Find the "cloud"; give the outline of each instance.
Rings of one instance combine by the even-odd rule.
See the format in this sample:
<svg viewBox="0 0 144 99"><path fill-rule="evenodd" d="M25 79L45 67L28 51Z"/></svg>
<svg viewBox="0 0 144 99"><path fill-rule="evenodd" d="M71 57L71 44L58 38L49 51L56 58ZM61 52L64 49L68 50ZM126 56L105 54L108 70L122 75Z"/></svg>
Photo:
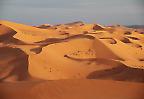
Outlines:
<svg viewBox="0 0 144 99"><path fill-rule="evenodd" d="M144 16L144 12L142 9L142 0L3 0L2 4L1 2L2 8L0 19L7 19L25 21L35 19L35 23L40 23L40 21L44 22L45 19L45 21L56 22L60 22L57 20L65 21L77 19L75 20L86 20L87 22L91 22L94 20L101 20L98 22L101 22L105 24L111 23L115 23L132 24L142 24L142 17Z"/></svg>

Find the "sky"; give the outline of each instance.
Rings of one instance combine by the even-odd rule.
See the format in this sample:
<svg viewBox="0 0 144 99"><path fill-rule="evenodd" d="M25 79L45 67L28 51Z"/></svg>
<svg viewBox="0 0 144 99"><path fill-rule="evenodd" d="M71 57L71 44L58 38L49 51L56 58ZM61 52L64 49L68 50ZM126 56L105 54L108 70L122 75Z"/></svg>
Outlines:
<svg viewBox="0 0 144 99"><path fill-rule="evenodd" d="M83 21L89 23L97 23L105 25L119 24L124 25L144 25L144 0L0 0L0 20L6 20L27 24L31 25L46 24L44 23L53 24L66 23L70 22L79 21Z"/></svg>

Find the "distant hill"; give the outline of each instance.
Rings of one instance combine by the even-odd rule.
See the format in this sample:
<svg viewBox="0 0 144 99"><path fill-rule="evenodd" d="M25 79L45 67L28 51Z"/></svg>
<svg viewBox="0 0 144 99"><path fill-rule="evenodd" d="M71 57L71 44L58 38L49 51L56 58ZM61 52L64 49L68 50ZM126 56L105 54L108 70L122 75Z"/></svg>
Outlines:
<svg viewBox="0 0 144 99"><path fill-rule="evenodd" d="M140 29L144 29L144 25L128 25L127 27L131 28Z"/></svg>

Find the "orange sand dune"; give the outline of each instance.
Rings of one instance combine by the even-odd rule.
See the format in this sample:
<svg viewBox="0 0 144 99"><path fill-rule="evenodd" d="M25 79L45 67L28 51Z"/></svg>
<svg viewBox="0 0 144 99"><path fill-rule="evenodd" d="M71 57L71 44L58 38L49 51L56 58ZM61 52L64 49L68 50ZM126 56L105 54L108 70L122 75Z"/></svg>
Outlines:
<svg viewBox="0 0 144 99"><path fill-rule="evenodd" d="M4 83L0 84L0 95L1 99L143 99L144 97L144 84L140 83L134 83L122 82L102 80L84 80L80 79L82 80L68 80L50 81L44 81L30 82L12 83Z"/></svg>
<svg viewBox="0 0 144 99"><path fill-rule="evenodd" d="M81 97L77 99L91 99L99 98L104 99L107 97L110 99L117 99L121 98L126 99L142 99L142 90L144 79L144 34L140 31L122 26L112 26L110 27L97 24L87 24L81 21L65 24L54 25L50 25L46 24L38 26L30 26L3 20L0 23L0 83L0 98L5 99L18 99L21 97L18 95L26 96L22 99L30 99L34 96L38 99L44 99L48 98L55 99L66 99L72 97L69 99L74 99L77 97ZM90 80L92 79L105 79L104 81ZM41 89L39 95L38 90L33 90L33 88ZM108 92L110 90L108 94L102 95L104 91ZM100 93L97 88L99 88L102 87ZM124 89L125 93L119 93L123 91ZM129 97L130 93L135 93L130 96ZM54 80L52 81L44 81L46 80ZM71 87L67 89L68 86L72 86ZM115 86L113 90L110 89ZM115 82L117 81L123 81L121 82ZM24 89L20 88L24 86ZM33 94L37 94L36 96Z"/></svg>
<svg viewBox="0 0 144 99"><path fill-rule="evenodd" d="M0 80L9 81L19 80L19 81L28 79L29 75L27 70L28 66L27 63L28 65L28 55L26 54L21 50L17 48L3 47L1 48L0 49L0 64L1 68L0 73L0 78L1 78Z"/></svg>

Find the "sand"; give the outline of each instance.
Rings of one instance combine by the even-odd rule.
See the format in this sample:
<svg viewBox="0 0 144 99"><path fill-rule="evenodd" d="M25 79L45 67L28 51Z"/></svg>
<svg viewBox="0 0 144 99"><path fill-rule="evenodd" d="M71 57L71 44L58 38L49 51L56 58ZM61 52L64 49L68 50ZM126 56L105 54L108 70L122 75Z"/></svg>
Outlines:
<svg viewBox="0 0 144 99"><path fill-rule="evenodd" d="M30 99L34 97L34 99L48 99L46 98L55 99L97 99L95 98L102 99L143 99L144 97L143 93L144 89L144 35L141 31L126 27L122 26L103 26L99 24L88 24L80 21L71 23L54 25L45 24L38 26L30 26L9 21L1 20L0 23L0 99Z"/></svg>
<svg viewBox="0 0 144 99"><path fill-rule="evenodd" d="M143 93L144 95L143 87L144 89L144 84L140 83L133 83L123 82L104 80L84 80L80 79L82 80L67 80L49 81L31 82L23 82L14 84L12 83L4 83L0 84L0 95L2 99L142 99L144 98Z"/></svg>

